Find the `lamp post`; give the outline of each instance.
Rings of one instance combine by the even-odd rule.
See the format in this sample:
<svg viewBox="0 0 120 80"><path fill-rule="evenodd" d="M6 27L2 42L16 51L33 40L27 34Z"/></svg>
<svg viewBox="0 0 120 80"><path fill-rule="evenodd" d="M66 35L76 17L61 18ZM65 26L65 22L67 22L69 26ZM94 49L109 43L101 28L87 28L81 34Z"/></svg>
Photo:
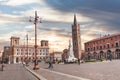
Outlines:
<svg viewBox="0 0 120 80"><path fill-rule="evenodd" d="M27 33L26 37L27 49L27 53L26 62L26 66L28 66L29 59L28 56L28 35Z"/></svg>
<svg viewBox="0 0 120 80"><path fill-rule="evenodd" d="M34 44L35 52L35 58L33 70L39 69L37 56L37 46L38 48L37 41L37 23L39 22L38 18L39 20L39 16L37 15L37 11L35 11L35 16L33 21L35 25L35 46ZM31 18L29 21L32 22ZM41 17L40 19L40 24L41 22Z"/></svg>

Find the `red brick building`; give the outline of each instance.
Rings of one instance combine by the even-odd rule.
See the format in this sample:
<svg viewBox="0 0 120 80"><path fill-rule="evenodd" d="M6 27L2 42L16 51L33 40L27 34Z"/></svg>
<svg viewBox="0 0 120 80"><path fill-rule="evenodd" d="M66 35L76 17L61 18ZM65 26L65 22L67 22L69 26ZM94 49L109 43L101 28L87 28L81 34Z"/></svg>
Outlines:
<svg viewBox="0 0 120 80"><path fill-rule="evenodd" d="M120 34L113 34L111 35L106 35L102 37L95 39L92 40L85 43L84 42L85 49L86 59L97 59L106 58L107 60L108 56L110 56L111 54L112 58L117 59L119 58L120 60Z"/></svg>

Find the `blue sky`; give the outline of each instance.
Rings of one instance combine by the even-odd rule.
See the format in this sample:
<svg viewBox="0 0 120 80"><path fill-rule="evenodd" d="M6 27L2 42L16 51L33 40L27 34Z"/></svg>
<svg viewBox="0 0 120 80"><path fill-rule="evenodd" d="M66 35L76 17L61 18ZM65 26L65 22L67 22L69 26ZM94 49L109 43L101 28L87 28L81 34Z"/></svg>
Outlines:
<svg viewBox="0 0 120 80"><path fill-rule="evenodd" d="M25 35L28 34L30 39L29 42L30 44L34 44L34 24L29 22L29 20L30 16L34 17L34 13L36 10L38 14L42 19L42 23L38 23L38 41L43 40L41 39L48 40L52 49L57 50L61 50L68 47L68 42L70 38L71 40L71 26L73 22L73 18L74 12L77 16L77 20L80 25L81 29L82 46L83 48L81 49L84 49L83 43L88 41L92 39L100 37L100 33L103 36L109 34L119 33L120 29L119 27L120 23L120 1L118 0L0 0L0 44L1 48L5 45L9 45L9 41L11 36L16 36L21 38L21 44L25 43L24 42Z"/></svg>

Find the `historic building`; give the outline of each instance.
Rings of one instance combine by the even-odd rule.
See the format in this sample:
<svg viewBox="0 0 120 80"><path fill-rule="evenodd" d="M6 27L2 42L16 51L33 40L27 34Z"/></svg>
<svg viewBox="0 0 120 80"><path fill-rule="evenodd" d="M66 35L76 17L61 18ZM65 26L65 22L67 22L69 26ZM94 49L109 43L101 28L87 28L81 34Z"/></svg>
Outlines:
<svg viewBox="0 0 120 80"><path fill-rule="evenodd" d="M10 46L4 46L3 57L2 55L4 63L8 63L10 58L9 54L10 56Z"/></svg>
<svg viewBox="0 0 120 80"><path fill-rule="evenodd" d="M9 50L7 49L9 48L4 48L4 52L7 54L9 54L9 57L8 55L9 59L9 63L20 63L27 57L30 61L34 59L35 57L34 49L34 45L27 45L29 46L25 45L20 45L20 38L18 37L11 37L10 39L10 43ZM40 43L37 48L37 58L40 59L47 59L45 58L49 57L49 50L48 41L46 40L42 40L41 42L41 46ZM7 52L9 51L9 53Z"/></svg>
<svg viewBox="0 0 120 80"><path fill-rule="evenodd" d="M86 59L98 59L98 60L103 58L108 59L111 55L111 58L116 59L120 59L120 34L114 34L110 35L106 35L102 37L95 39L92 40L85 43L84 42L85 49Z"/></svg>
<svg viewBox="0 0 120 80"><path fill-rule="evenodd" d="M62 59L62 52L54 52L49 55L51 56L53 60L57 61L61 61Z"/></svg>
<svg viewBox="0 0 120 80"><path fill-rule="evenodd" d="M0 52L0 64L2 62L3 58L3 52Z"/></svg>
<svg viewBox="0 0 120 80"><path fill-rule="evenodd" d="M77 22L76 15L74 15L74 21L72 27L72 36L73 50L75 58L80 58L81 60L81 37L80 30L80 26Z"/></svg>
<svg viewBox="0 0 120 80"><path fill-rule="evenodd" d="M68 52L68 49L64 49L63 52L62 57L62 61L66 60L66 58L67 60L69 56Z"/></svg>

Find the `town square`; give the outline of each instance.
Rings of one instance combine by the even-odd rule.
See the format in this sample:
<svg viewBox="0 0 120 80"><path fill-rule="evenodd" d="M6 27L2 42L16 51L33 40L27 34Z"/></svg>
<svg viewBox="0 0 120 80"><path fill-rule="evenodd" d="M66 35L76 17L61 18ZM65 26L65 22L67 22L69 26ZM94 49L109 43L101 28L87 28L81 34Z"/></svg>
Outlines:
<svg viewBox="0 0 120 80"><path fill-rule="evenodd" d="M0 58L0 80L119 80L120 68L119 69L120 63L120 32L119 34L120 28L119 29L120 22L119 18L120 10L119 12L120 4L119 6L120 1L117 0L113 1L108 0L104 1L99 1L95 0L91 1L85 0L63 0L65 1L59 0L25 0L21 1L17 0L0 0Z"/></svg>

